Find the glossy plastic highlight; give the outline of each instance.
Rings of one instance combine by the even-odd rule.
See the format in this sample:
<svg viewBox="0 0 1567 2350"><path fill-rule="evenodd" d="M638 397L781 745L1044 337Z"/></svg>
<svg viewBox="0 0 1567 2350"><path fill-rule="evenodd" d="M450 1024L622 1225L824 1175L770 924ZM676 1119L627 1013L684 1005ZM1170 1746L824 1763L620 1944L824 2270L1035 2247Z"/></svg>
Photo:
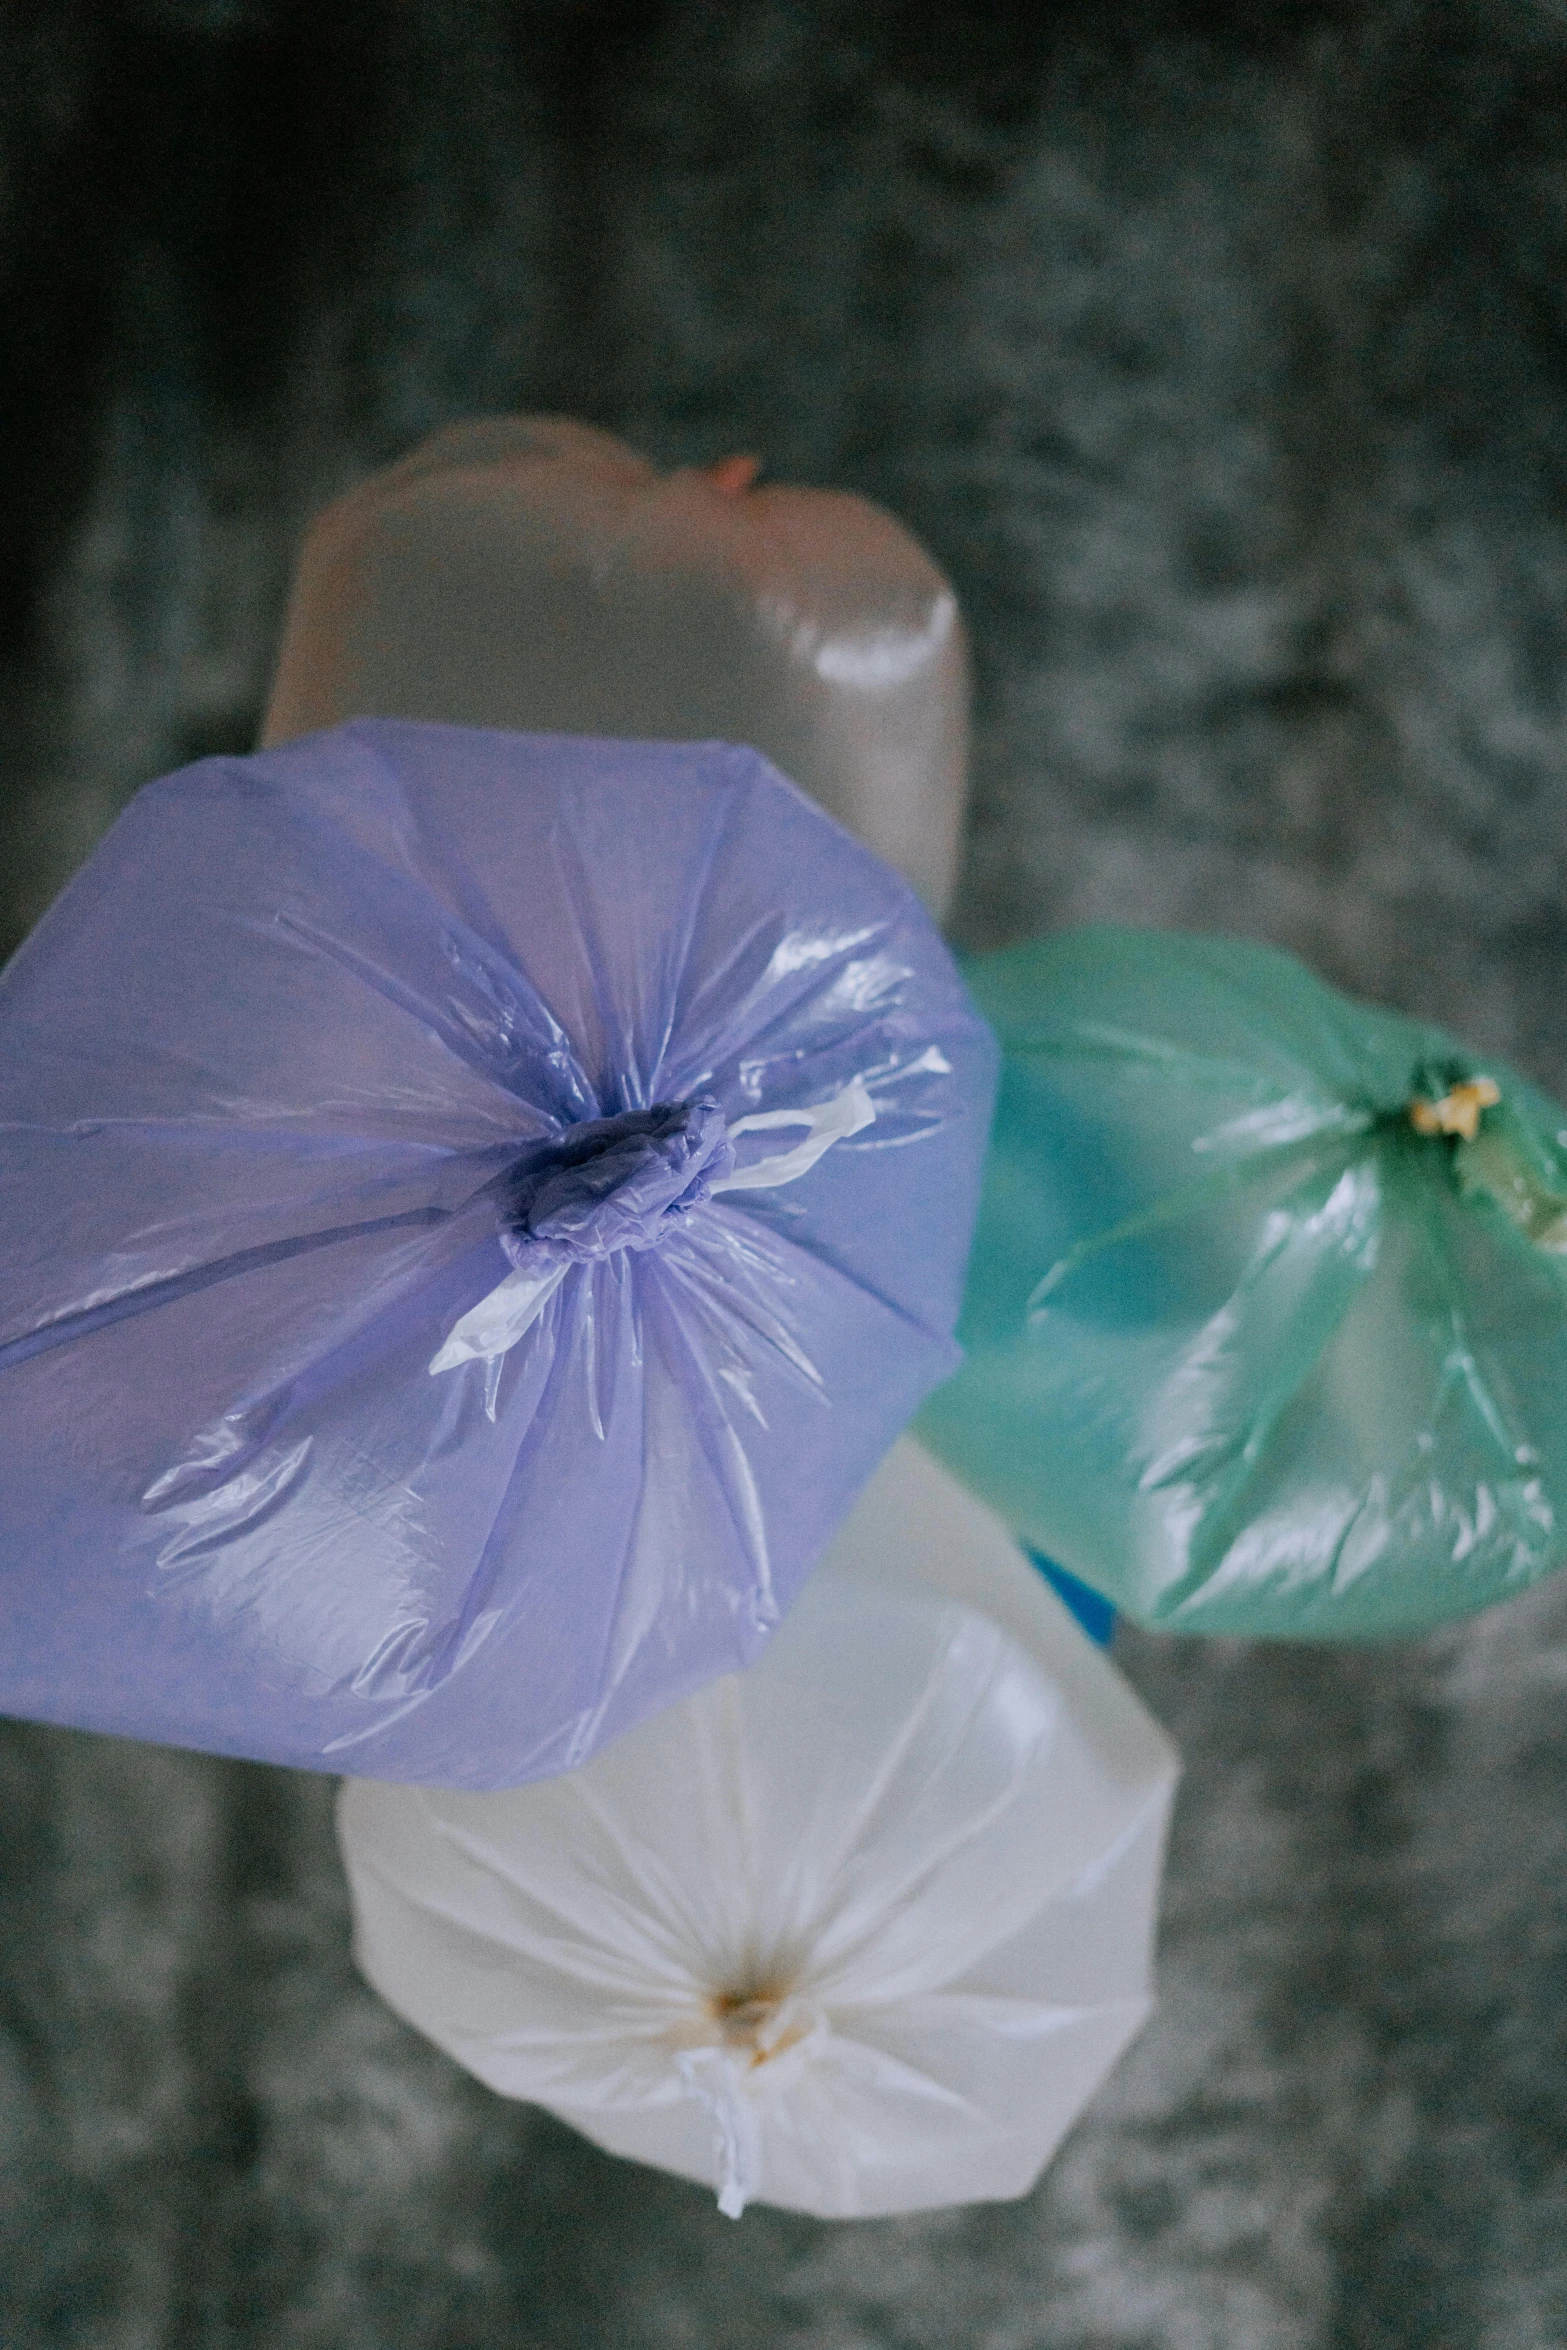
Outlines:
<svg viewBox="0 0 1567 2350"><path fill-rule="evenodd" d="M367 721L251 759L211 760L143 790L0 980L0 1140L8 1218L0 1243L0 1708L27 1715L308 1766L483 1786L566 1768L634 1720L756 1655L874 1463L955 1354L952 1339L993 1091L995 1047L913 891L751 752Z"/></svg>
<svg viewBox="0 0 1567 2350"><path fill-rule="evenodd" d="M1095 928L974 960L967 976L1004 1043L1004 1080L960 1334L969 1359L918 1422L930 1445L1036 1546L1142 1622L1195 1631L1330 1639L1413 1633L1526 1588L1567 1556L1567 1115L1518 1073L1435 1029L1335 993L1287 955L1232 941Z"/></svg>

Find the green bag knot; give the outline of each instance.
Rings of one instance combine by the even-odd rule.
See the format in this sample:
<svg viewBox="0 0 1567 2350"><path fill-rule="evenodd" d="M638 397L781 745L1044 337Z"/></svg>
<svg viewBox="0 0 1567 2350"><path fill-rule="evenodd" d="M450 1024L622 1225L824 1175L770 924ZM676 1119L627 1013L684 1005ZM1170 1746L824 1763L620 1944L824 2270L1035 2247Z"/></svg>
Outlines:
<svg viewBox="0 0 1567 2350"><path fill-rule="evenodd" d="M1500 1103L1500 1087L1488 1076L1480 1075L1453 1085L1441 1099L1433 1101L1418 1096L1408 1104L1407 1116L1416 1133L1425 1136L1457 1137L1472 1144L1477 1137L1481 1112Z"/></svg>

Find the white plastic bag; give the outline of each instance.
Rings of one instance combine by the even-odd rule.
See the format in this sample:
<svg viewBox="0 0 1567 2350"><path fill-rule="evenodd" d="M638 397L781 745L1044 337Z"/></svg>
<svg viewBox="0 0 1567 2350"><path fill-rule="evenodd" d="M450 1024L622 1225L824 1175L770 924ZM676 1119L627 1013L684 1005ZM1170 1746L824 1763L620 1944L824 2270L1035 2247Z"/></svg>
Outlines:
<svg viewBox="0 0 1567 2350"><path fill-rule="evenodd" d="M828 2217L865 2216L1024 2193L1148 2011L1155 1897L1176 1758L1159 1729L991 1517L911 1440L899 1442L761 1662L643 1724L572 1774L500 1793L445 1792L361 1781L344 1785L339 1814L363 1971L397 2010L497 2091L543 2103L602 2146L713 2185L731 2216L751 2198Z"/></svg>

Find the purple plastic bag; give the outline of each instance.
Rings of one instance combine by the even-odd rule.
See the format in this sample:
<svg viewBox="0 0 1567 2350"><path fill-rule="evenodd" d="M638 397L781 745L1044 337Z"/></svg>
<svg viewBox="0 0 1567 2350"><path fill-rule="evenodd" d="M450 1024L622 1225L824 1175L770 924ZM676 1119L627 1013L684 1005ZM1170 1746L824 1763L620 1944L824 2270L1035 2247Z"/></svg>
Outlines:
<svg viewBox="0 0 1567 2350"><path fill-rule="evenodd" d="M914 892L752 752L363 721L253 758L206 760L142 791L0 979L0 1265L0 1710L361 1776L489 1787L550 1773L759 1649L871 1468L927 1390L947 1373L991 1107L995 1050Z"/></svg>

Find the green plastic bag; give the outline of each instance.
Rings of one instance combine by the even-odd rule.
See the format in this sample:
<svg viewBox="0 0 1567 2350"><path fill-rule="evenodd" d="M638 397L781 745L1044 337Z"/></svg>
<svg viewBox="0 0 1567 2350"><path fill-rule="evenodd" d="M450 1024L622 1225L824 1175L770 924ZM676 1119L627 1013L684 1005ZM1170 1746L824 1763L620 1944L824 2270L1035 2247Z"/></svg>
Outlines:
<svg viewBox="0 0 1567 2350"><path fill-rule="evenodd" d="M1524 1589L1567 1557L1567 1114L1511 1069L1403 1016L1339 996L1287 955L1239 942L1096 927L976 959L965 975L1005 1048L1004 1080L960 1333L968 1360L916 1423L922 1439L1024 1536L1144 1623L1211 1633L1331 1638L1410 1634Z"/></svg>

